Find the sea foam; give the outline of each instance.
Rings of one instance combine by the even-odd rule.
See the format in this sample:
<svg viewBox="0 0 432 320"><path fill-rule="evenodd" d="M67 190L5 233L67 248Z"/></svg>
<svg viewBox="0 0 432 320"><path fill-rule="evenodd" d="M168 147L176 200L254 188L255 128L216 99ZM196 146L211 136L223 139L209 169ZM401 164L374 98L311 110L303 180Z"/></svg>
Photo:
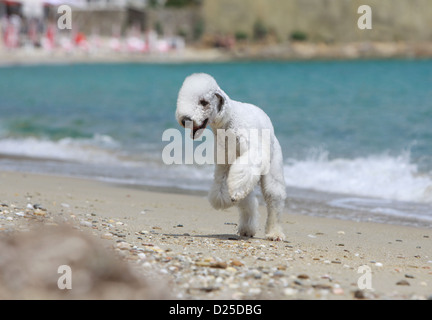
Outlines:
<svg viewBox="0 0 432 320"><path fill-rule="evenodd" d="M39 159L45 159L67 161L74 161L86 163L115 163L120 161L113 151L117 144L111 137L102 135L96 135L92 138L86 139L78 139L66 138L55 141L45 139L41 139L33 137L19 138L6 138L0 139L0 154L12 156L25 157Z"/></svg>
<svg viewBox="0 0 432 320"><path fill-rule="evenodd" d="M322 151L305 160L298 160L290 159L286 161L285 170L286 182L288 186L310 189L327 192L355 195L400 201L432 203L432 174L419 173L418 166L411 162L410 152L404 152L397 157L386 154L369 156L350 159L342 158L330 159L328 152Z"/></svg>

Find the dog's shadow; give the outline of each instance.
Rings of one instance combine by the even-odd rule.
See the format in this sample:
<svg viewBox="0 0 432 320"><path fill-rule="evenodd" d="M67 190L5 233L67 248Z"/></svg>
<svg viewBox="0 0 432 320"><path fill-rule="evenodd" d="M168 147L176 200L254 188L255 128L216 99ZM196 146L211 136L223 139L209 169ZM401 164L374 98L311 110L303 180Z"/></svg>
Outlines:
<svg viewBox="0 0 432 320"><path fill-rule="evenodd" d="M171 234L165 233L162 235L166 236L175 237L196 238L207 238L220 240L229 241L244 241L253 240L268 241L270 240L260 237L246 237L234 234L199 234L193 235L188 233L178 234ZM281 241L279 242L285 243L289 243L289 241L284 240L286 241Z"/></svg>
<svg viewBox="0 0 432 320"><path fill-rule="evenodd" d="M187 233L180 234L180 233L175 234L173 233L165 233L162 235L166 236L175 237L196 238L211 238L220 240L235 241L251 239L257 239L255 238L242 237L234 234L198 234L194 235Z"/></svg>

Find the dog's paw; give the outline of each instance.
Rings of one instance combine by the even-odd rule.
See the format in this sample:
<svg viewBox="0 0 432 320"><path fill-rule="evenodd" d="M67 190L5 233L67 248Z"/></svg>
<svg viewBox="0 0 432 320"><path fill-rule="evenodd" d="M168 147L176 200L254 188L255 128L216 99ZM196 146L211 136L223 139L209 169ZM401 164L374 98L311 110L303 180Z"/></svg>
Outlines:
<svg viewBox="0 0 432 320"><path fill-rule="evenodd" d="M285 239L285 235L281 229L279 228L275 228L267 232L265 236L267 240L274 241L284 241Z"/></svg>
<svg viewBox="0 0 432 320"><path fill-rule="evenodd" d="M241 191L230 191L230 199L232 203L236 203L246 198L249 193L244 192L244 190L239 190Z"/></svg>
<svg viewBox="0 0 432 320"><path fill-rule="evenodd" d="M238 165L236 166L232 166L229 173L227 180L228 191L232 202L238 202L242 200L248 196L253 190L258 181L259 177L253 176L251 172L250 168L242 165Z"/></svg>
<svg viewBox="0 0 432 320"><path fill-rule="evenodd" d="M219 188L219 190L215 189L211 189L213 190L209 193L208 199L212 207L217 210L221 210L226 209L231 207L235 204L234 203L227 192L222 192Z"/></svg>
<svg viewBox="0 0 432 320"><path fill-rule="evenodd" d="M246 237L251 238L255 236L256 232L256 230L252 227L248 225L240 225L238 230L238 234L242 237Z"/></svg>
<svg viewBox="0 0 432 320"><path fill-rule="evenodd" d="M285 239L285 235L282 233L269 233L271 234L266 234L266 239L270 241L275 241L277 242L286 240Z"/></svg>

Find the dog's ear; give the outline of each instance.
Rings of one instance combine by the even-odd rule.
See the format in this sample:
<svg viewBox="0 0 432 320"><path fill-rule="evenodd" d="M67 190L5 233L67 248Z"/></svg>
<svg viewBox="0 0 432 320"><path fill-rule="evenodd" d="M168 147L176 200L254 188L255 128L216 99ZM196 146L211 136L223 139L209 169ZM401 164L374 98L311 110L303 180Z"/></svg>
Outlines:
<svg viewBox="0 0 432 320"><path fill-rule="evenodd" d="M217 110L219 114L223 109L226 101L226 100L224 96L221 92L217 91L215 94L215 95L218 99L219 102L218 103Z"/></svg>

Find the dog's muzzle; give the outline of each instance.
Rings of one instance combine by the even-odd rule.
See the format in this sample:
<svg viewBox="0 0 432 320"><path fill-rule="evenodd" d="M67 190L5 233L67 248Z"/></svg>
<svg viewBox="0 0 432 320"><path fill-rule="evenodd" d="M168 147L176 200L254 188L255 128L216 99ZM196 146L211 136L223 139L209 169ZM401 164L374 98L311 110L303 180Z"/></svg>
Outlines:
<svg viewBox="0 0 432 320"><path fill-rule="evenodd" d="M201 124L203 125L198 125L188 117L184 117L181 119L181 123L183 127L187 129L191 129L191 139L193 139L194 140L199 138L202 134L204 130L207 127L209 119L207 119Z"/></svg>

